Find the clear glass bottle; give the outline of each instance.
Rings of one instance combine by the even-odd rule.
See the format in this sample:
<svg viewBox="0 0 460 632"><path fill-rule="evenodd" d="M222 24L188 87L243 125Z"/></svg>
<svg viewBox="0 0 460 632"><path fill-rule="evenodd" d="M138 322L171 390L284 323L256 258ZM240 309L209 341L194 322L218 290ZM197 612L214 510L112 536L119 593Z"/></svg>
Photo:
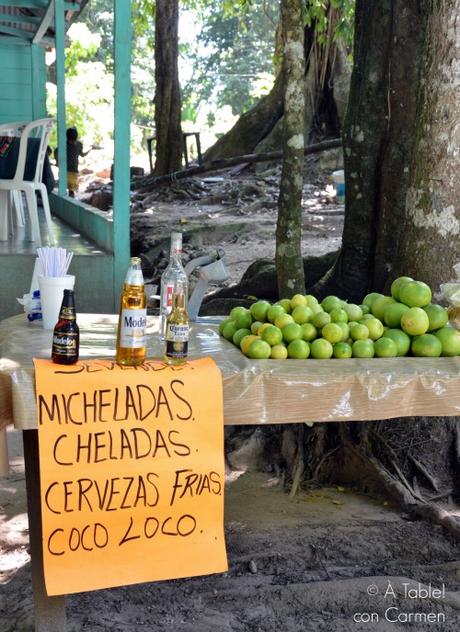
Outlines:
<svg viewBox="0 0 460 632"><path fill-rule="evenodd" d="M174 286L172 298L172 311L168 316L166 322L164 361L169 364L174 365L184 364L187 360L188 354L189 332L189 317L186 309L185 300L185 288L183 283L179 282Z"/></svg>
<svg viewBox="0 0 460 632"><path fill-rule="evenodd" d="M145 359L146 351L147 302L144 285L144 280L141 267L141 259L133 256L128 270L121 296L116 348L116 363L123 365L133 366L142 364Z"/></svg>
<svg viewBox="0 0 460 632"><path fill-rule="evenodd" d="M164 342L166 331L166 320L172 309L172 300L174 289L178 283L182 285L185 304L185 308L187 307L188 295L188 279L181 261L182 253L182 233L178 232L171 232L170 258L168 266L164 271L161 278L160 317L160 339Z"/></svg>

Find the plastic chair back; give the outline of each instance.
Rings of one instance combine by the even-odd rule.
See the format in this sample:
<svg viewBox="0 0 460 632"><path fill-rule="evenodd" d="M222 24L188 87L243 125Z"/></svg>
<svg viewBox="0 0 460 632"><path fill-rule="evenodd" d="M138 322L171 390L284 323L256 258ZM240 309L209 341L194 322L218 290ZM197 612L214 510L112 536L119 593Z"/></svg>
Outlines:
<svg viewBox="0 0 460 632"><path fill-rule="evenodd" d="M13 182L18 183L24 181L28 144L29 138L35 138L39 140L35 171L32 181L36 184L41 184L45 156L47 149L49 135L55 121L51 118L45 118L33 121L25 125L21 131L19 153L16 169Z"/></svg>

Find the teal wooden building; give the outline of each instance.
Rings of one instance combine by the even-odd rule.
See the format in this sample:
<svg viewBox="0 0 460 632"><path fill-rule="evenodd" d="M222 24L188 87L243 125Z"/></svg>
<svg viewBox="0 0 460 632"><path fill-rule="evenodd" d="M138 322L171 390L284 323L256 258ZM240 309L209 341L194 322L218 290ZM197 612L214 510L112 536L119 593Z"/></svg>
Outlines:
<svg viewBox="0 0 460 632"><path fill-rule="evenodd" d="M75 252L70 272L76 275L77 307L79 311L107 313L117 311L118 300L130 255L129 226L129 166L131 85L130 80L131 38L130 0L113 0L114 15L115 129L113 213L105 213L67 196L65 154L61 160L58 187L49 197L53 219L53 239L56 244ZM65 69L65 32L90 0L0 0L0 124L14 121L29 122L46 116L46 77L45 52L54 47L56 54L57 112L58 147L66 145ZM15 299L28 292L33 270L37 243L25 241L21 236L14 235L6 241L0 241L0 319L23 311ZM48 245L44 237L42 245Z"/></svg>

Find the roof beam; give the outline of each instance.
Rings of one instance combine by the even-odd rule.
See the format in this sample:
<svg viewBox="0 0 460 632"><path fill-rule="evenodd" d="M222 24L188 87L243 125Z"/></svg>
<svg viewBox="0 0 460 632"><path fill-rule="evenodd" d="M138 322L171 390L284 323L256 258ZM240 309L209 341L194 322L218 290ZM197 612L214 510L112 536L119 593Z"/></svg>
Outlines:
<svg viewBox="0 0 460 632"><path fill-rule="evenodd" d="M46 8L47 4L48 4L48 0L1 0L1 5L4 6L18 8L24 8L41 9Z"/></svg>
<svg viewBox="0 0 460 632"><path fill-rule="evenodd" d="M32 40L34 44L39 44L46 33L50 25L54 18L54 0L50 0L47 8L39 26Z"/></svg>
<svg viewBox="0 0 460 632"><path fill-rule="evenodd" d="M35 25L40 23L41 19L40 17L27 16L20 14L13 14L15 15L7 14L0 14L0 22L7 23L19 23L30 24Z"/></svg>
<svg viewBox="0 0 460 632"><path fill-rule="evenodd" d="M33 32L29 32L24 30L6 26L2 24L0 24L0 32L15 36L26 40L31 40L33 36Z"/></svg>
<svg viewBox="0 0 460 632"><path fill-rule="evenodd" d="M0 0L0 6L19 8L42 9L46 9L49 4L49 0ZM64 9L72 12L76 11L80 11L82 5L78 2L66 1L64 4Z"/></svg>

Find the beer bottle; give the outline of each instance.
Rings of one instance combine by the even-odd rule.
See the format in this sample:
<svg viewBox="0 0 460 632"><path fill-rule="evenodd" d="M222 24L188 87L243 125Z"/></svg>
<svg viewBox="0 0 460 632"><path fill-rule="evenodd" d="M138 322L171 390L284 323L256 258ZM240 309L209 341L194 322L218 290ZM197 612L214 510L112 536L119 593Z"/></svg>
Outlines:
<svg viewBox="0 0 460 632"><path fill-rule="evenodd" d="M170 260L162 275L161 280L160 312L160 339L164 341L166 330L166 320L172 309L172 297L174 289L177 283L181 283L184 290L185 307L187 305L188 293L188 281L187 276L181 262L182 250L182 233L178 232L171 232Z"/></svg>
<svg viewBox="0 0 460 632"><path fill-rule="evenodd" d="M63 292L63 299L60 310L59 319L54 329L52 345L52 359L54 363L69 365L77 362L79 355L79 329L76 320L76 314L74 296L74 291L66 289Z"/></svg>
<svg viewBox="0 0 460 632"><path fill-rule="evenodd" d="M146 327L147 323L146 296L140 258L133 256L125 280L124 287L121 295L116 350L116 360L117 364L134 366L142 364L146 355Z"/></svg>
<svg viewBox="0 0 460 632"><path fill-rule="evenodd" d="M168 364L175 365L185 364L188 354L189 330L189 317L186 310L185 303L185 289L182 283L177 283L174 289L172 297L172 310L167 319L166 323L164 359Z"/></svg>

